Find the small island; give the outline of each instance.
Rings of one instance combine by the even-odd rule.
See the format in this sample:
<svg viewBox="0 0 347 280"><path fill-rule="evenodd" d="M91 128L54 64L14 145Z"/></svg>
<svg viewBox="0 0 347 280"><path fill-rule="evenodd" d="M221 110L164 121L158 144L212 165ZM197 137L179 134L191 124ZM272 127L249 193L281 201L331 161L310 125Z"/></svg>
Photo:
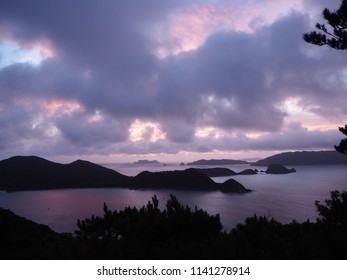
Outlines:
<svg viewBox="0 0 347 280"><path fill-rule="evenodd" d="M293 168L289 169L282 165L278 164L270 164L265 172L267 174L283 174L294 173L297 171Z"/></svg>
<svg viewBox="0 0 347 280"><path fill-rule="evenodd" d="M241 160L225 159L211 159L209 160L203 159L192 162L186 164L189 165L227 165L244 164L249 164L249 162Z"/></svg>
<svg viewBox="0 0 347 280"><path fill-rule="evenodd" d="M149 164L160 164L160 162L156 160L148 160L144 159L146 160L139 160L133 163L134 164L144 165Z"/></svg>

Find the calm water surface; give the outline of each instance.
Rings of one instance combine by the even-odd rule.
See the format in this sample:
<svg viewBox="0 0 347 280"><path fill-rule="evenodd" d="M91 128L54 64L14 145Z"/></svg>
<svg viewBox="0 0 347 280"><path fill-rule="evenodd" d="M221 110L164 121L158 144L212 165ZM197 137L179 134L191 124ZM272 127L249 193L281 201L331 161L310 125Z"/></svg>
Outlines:
<svg viewBox="0 0 347 280"><path fill-rule="evenodd" d="M110 209L116 209L120 210L127 206L141 207L145 204L156 194L162 207L165 207L165 202L171 194L175 194L182 204L204 209L211 214L220 214L223 225L227 229L231 229L238 223L243 223L246 217L254 216L254 214L272 217L284 223L289 223L294 219L301 223L309 219L313 221L318 217L314 204L315 200L323 201L329 197L332 190L347 190L347 165L334 166L287 166L296 168L296 173L281 175L259 175L237 176L232 177L254 192L244 194L226 194L219 192L181 191L165 190L153 190L139 191L124 189L74 189L39 191L30 191L10 193L0 192L0 207L10 209L17 214L39 223L45 224L59 232L73 232L76 228L77 219L83 219L95 215L102 215L103 202L107 203ZM165 166L151 166L113 165L112 168L126 175L135 175L143 170L153 171L183 169L188 167L171 165ZM225 166L239 172L249 166ZM223 182L231 177L212 178L218 182ZM259 166L259 170L265 169Z"/></svg>

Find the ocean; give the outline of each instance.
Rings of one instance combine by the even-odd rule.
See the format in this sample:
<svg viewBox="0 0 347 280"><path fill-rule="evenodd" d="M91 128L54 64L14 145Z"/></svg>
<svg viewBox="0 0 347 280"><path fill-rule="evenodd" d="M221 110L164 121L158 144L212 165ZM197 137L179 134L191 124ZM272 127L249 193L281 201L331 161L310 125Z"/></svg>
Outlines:
<svg viewBox="0 0 347 280"><path fill-rule="evenodd" d="M218 192L161 190L133 190L118 188L48 190L44 191L27 191L8 193L0 190L0 207L11 210L18 215L34 221L38 223L47 225L57 232L74 232L77 228L77 219L81 220L94 215L103 215L103 204L106 203L111 210L120 210L127 206L141 207L147 203L154 194L158 197L160 207L164 209L166 201L171 194L175 195L182 204L206 210L209 214L219 214L225 230L230 230L239 223L243 223L247 217L256 215L274 218L283 223L289 223L293 221L302 222L308 220L315 221L318 215L314 204L316 200L323 202L330 197L330 192L334 190L347 191L347 165L319 165L315 166L286 166L297 169L296 173L276 175L265 174L251 175L239 175L231 177L218 177L212 178L217 182L223 182L230 178L237 180L247 188L254 190L250 193L242 194L234 194ZM144 170L152 171L173 170L181 170L189 167L172 164L165 165L150 165L116 164L106 166L126 175L133 176ZM246 165L231 165L222 167L226 167L238 172L248 168L265 170L265 167L250 167ZM216 166L199 166L199 168L207 168Z"/></svg>

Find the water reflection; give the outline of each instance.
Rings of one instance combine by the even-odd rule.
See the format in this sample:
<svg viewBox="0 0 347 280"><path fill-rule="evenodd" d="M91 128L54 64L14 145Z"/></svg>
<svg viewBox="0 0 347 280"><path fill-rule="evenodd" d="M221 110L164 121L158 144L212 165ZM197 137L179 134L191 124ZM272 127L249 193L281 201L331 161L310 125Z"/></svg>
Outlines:
<svg viewBox="0 0 347 280"><path fill-rule="evenodd" d="M230 229L240 222L244 222L245 218L256 214L272 217L284 223L290 222L294 219L300 222L310 219L314 221L317 215L314 204L315 200L323 201L328 198L330 190L347 190L347 175L345 166L313 166L311 167L295 167L299 172L285 175L261 175L239 176L232 177L248 188L253 189L254 192L241 195L237 194L227 194L219 192L185 191L159 190L151 190L141 191L125 189L74 189L39 191L29 191L10 193L0 192L0 206L11 210L19 215L46 225L59 232L72 231L76 229L77 219L83 219L95 215L102 215L103 202L107 204L109 208L120 210L128 206L141 207L147 203L153 195L157 195L162 209L171 193L175 195L182 204L204 209L211 214L220 214L222 222L226 229ZM214 178L219 182L224 182L228 177Z"/></svg>

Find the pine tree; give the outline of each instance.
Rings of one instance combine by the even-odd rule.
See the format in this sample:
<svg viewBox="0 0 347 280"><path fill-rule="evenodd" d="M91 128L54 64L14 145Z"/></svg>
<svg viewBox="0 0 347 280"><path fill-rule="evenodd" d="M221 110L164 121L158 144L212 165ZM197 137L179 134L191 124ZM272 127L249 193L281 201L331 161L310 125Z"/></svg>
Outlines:
<svg viewBox="0 0 347 280"><path fill-rule="evenodd" d="M341 140L339 145L337 147L336 145L334 146L337 151L342 153L347 154L347 138ZM339 129L343 134L347 136L347 125L344 126L346 127L340 127Z"/></svg>
<svg viewBox="0 0 347 280"><path fill-rule="evenodd" d="M331 11L326 8L323 11L322 15L329 25L329 28L324 24L317 23L316 27L320 32L314 31L310 32L303 35L303 39L307 42L316 45L321 46L326 45L332 48L339 50L347 50L347 0L342 0L339 8L335 11ZM342 153L347 154L347 138L341 140L340 144L338 146L334 146L337 151ZM347 135L347 125L346 124L344 128L340 126L339 130L344 134Z"/></svg>
<svg viewBox="0 0 347 280"><path fill-rule="evenodd" d="M317 23L315 27L319 30L319 32L315 31L310 32L303 35L303 39L307 42L316 45L320 46L327 45L332 48L340 50L347 50L347 0L342 0L339 8L335 11L331 11L326 8L323 10L322 15L329 25L329 28L324 24Z"/></svg>

